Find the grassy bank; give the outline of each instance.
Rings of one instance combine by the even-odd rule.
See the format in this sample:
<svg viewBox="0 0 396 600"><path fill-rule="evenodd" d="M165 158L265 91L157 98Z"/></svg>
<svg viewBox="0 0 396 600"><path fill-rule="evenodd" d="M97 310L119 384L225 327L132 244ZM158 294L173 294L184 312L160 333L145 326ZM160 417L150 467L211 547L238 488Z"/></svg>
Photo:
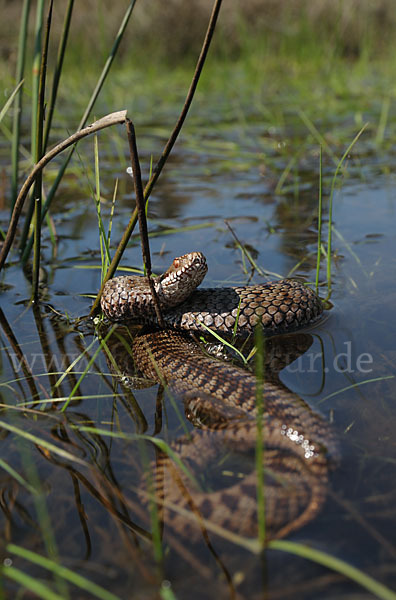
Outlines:
<svg viewBox="0 0 396 600"><path fill-rule="evenodd" d="M369 51L374 54L391 56L395 38L396 18L393 0L346 0L342 1L320 0L313 2L306 0L247 0L243 3L238 0L227 0L223 6L217 32L217 42L213 52L231 55L236 59L244 50L248 41L255 45L258 40L264 40L270 53L277 54L286 50L311 56L309 52L312 41L316 45L328 45L341 56L355 58ZM129 30L129 34L121 49L121 56L128 56L132 50L145 58L179 63L181 58L194 56L200 47L202 37L212 5L212 0L174 0L164 3L158 0L137 3ZM83 3L76 3L73 13L71 39L78 60L101 61L116 32L128 2L124 0L113 4L110 11L105 0L88 0ZM3 17L0 26L0 50L3 60L15 61L15 40L18 34L22 0L0 0L0 7ZM55 37L61 31L64 6L54 6L53 29ZM33 21L29 29L33 33Z"/></svg>
<svg viewBox="0 0 396 600"><path fill-rule="evenodd" d="M242 3L230 0L223 3L213 45L200 85L201 91L215 90L231 96L256 91L268 99L280 91L293 96L308 91L326 96L327 90L339 95L349 92L361 94L365 86L392 94L395 68L393 57L396 49L396 18L391 0L347 0L343 2L295 0L287 2L252 0ZM192 68L200 48L212 4L211 0L197 0L187 3L177 0L164 4L156 0L149 2L137 2L105 90L107 96L113 103L131 101L144 95L152 94L158 104L157 92L163 100L170 100L184 82L184 72ZM128 2L116 3L109 12L104 1L90 0L74 7L60 95L66 106L78 104L80 96L88 95L109 52ZM4 18L0 26L0 72L4 91L15 84L18 31L22 2L9 3L3 0L0 5ZM49 50L49 73L55 62L57 45L62 26L64 7L55 6ZM33 47L34 10L31 10L25 92L29 92L30 80L29 56Z"/></svg>

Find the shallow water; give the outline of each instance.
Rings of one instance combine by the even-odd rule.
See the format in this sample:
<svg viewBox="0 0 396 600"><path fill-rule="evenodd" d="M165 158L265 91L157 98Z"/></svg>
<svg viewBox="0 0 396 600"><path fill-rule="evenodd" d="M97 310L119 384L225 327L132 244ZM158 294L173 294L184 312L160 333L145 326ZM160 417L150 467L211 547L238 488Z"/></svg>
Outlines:
<svg viewBox="0 0 396 600"><path fill-rule="evenodd" d="M91 322L75 320L89 312L91 299L100 286L98 235L93 201L89 196L87 182L65 181L57 199L55 247L45 231L42 302L34 311L25 304L30 294L29 278L21 271L17 256L2 277L1 310L1 387L2 455L1 484L2 556L11 557L15 566L37 577L51 580L49 573L4 551L9 541L44 555L60 556L62 563L124 598L156 598L161 581L169 582L177 598L318 598L368 598L372 595L339 574L301 558L270 549L262 557L213 535L211 545L190 543L165 536L163 564L159 568L153 555L147 511L137 495L143 464L156 456L151 443L119 438L118 434L146 433L171 442L192 426L180 416L182 407L156 386L134 390L126 389L112 375L103 352L95 355L98 345ZM349 562L391 588L396 586L395 442L394 307L396 298L395 179L391 171L392 145L380 153L368 135L358 142L335 196L331 303L324 319L311 330L312 346L280 374L283 382L331 421L340 442L341 460L331 476L328 500L320 516L287 539L307 544ZM197 248L205 253L210 268L204 285L217 286L266 281L250 266L224 222L225 218L263 271L286 276L291 273L313 282L316 257L318 165L318 146L309 143L278 195L274 192L284 170L305 132L292 121L285 149L281 138L253 113L246 122L225 121L205 136L198 118L178 144L150 202L152 267L157 274L165 270L175 256ZM101 169L104 219L108 218L115 178L121 178L112 237L114 245L119 239L133 202L130 179L124 165L109 157L111 146L105 148ZM140 132L141 159L146 173L151 153L160 151L163 136L148 128ZM139 241L135 236L122 264L141 268ZM325 200L335 165L325 159ZM64 413L60 410L88 366L88 371ZM90 161L91 145L81 145L81 154ZM44 493L36 499L29 486L37 487ZM15 585L7 580L5 590L12 595ZM345 145L334 150L339 157L354 135ZM26 432L41 439L26 440ZM73 589L73 597L88 597ZM320 280L325 281L324 260ZM326 297L326 285L319 292Z"/></svg>

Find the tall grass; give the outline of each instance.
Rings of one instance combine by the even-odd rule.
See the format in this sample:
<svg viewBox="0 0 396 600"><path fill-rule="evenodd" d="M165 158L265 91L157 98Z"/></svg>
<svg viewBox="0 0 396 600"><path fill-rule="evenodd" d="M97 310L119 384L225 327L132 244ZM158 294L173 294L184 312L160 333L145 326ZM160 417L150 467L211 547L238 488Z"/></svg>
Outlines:
<svg viewBox="0 0 396 600"><path fill-rule="evenodd" d="M37 163L42 159L44 149L43 145L44 125L45 95L47 66L49 39L51 25L53 4L53 0L50 0L48 11L43 48L41 54L41 60L39 73L36 114L36 127L32 139L36 140L35 152L33 153L34 162ZM42 198L42 172L40 171L37 175L31 198L33 203L34 215L34 251L33 270L32 293L32 301L37 302L39 289L40 258L41 250L41 220ZM22 236L22 240L27 230L26 226L28 218L25 223L25 228Z"/></svg>
<svg viewBox="0 0 396 600"><path fill-rule="evenodd" d="M7 553L26 560L31 563L39 566L53 574L59 579L61 579L88 593L93 597L102 600L119 600L119 597L84 577L61 565L57 562L49 559L35 552L30 551L20 546L13 544L7 544ZM21 571L10 565L3 569L3 574L7 577L11 578L36 594L41 598L58 599L66 597L63 595L54 594L48 586L25 574Z"/></svg>
<svg viewBox="0 0 396 600"><path fill-rule="evenodd" d="M257 512L258 534L258 540L260 545L264 550L266 542L265 496L265 479L264 464L265 442L264 420L265 410L265 401L263 391L263 387L265 374L264 373L265 354L264 338L262 329L259 324L255 329L255 345L257 349L255 360L256 392L256 402L257 410L256 423L257 431L255 453L255 460L257 496Z"/></svg>
<svg viewBox="0 0 396 600"><path fill-rule="evenodd" d="M65 13L63 27L59 41L56 64L54 69L52 87L50 96L46 110L45 126L43 144L44 153L47 147L57 100L57 96L65 58L74 3L74 0L69 0Z"/></svg>
<svg viewBox="0 0 396 600"><path fill-rule="evenodd" d="M344 561L317 549L309 547L305 545L293 542L280 540L275 540L269 543L269 549L281 551L305 558L341 574L353 581L382 600L396 600L396 593L374 579L361 570L349 564Z"/></svg>
<svg viewBox="0 0 396 600"><path fill-rule="evenodd" d="M2 575L19 584L21 588L41 598L65 600L70 597L67 581L104 600L116 600L116 596L73 572L61 566L51 522L48 513L41 481L30 452L21 445L20 452L21 460L28 478L25 482L23 477L16 478L27 490L31 490L40 532L43 539L48 558L39 555L13 545L8 545L8 551L42 567L52 573L57 592L47 585L6 562L2 569ZM63 32L60 41L47 117L45 121L47 57L50 39L53 1L49 2L46 22L44 18L45 0L39 0L36 5L35 42L32 63L32 102L30 114L31 122L31 155L33 164L37 164L44 154L51 132L52 122L57 100L57 94L62 72L74 2L70 0L66 9ZM32 300L38 301L41 243L41 225L63 175L68 161L65 162L43 208L41 203L42 191L42 172L38 170L20 242L20 248L24 262L29 258L31 248L34 244ZM18 84L11 97L4 107L0 120L6 112L15 96L11 165L12 202L16 200L19 175L20 124L22 117L22 89L25 66L27 30L30 12L30 2L24 1L21 20L17 72L16 76ZM130 3L108 59L89 102L79 127L83 127L98 96L115 57L136 0ZM2 429L16 435L18 439L38 444L41 449L78 463L78 458L64 452L55 445L22 430L16 426L4 421L1 425ZM64 405L65 410L79 388L89 367L96 358L95 352L86 369L79 379ZM5 463L1 465L12 475L17 475L9 464ZM34 214L34 233L31 233L31 223ZM45 25L44 42L42 32Z"/></svg>
<svg viewBox="0 0 396 600"><path fill-rule="evenodd" d="M35 164L42 158L42 143L44 108L45 80L47 54L50 28L50 23L47 28L46 35L46 42L42 48L42 32L44 24L44 8L45 4L44 0L38 0L36 10L35 33L34 47L32 63L32 83L31 106L31 151L32 163ZM20 246L23 250L26 241L37 201L41 210L42 179L40 173L35 183L33 194L30 195L29 204L21 237ZM36 244L35 251L40 245L40 232L38 232L38 236L34 237ZM36 297L35 286L33 284L32 299ZM49 21L52 10L50 4L49 13ZM35 256L35 265L39 259Z"/></svg>
<svg viewBox="0 0 396 600"><path fill-rule="evenodd" d="M49 105L48 121L44 122L44 98L38 103L39 74L37 64L40 57L43 64L44 55L38 52L41 47L41 32L43 21L43 8L41 4L37 13L36 49L34 59L33 98L37 99L37 103L33 103L34 109L31 116L32 122L32 148L38 148L45 149L50 135L53 116L56 106L59 86L62 74L70 26L74 3L70 0L66 9L63 29L59 45L57 62L54 73L52 90ZM134 7L136 0L132 0L126 10L112 47L79 124L77 129L82 129L86 123L108 75L116 55ZM42 223L47 213L73 154L74 148L72 149L59 170L54 183L49 191L45 202L42 208L40 206L40 223ZM34 203L32 199L25 221L24 228L20 242L20 249L24 263L28 260L34 241L34 235L30 234L30 239L26 241L29 235L31 220L34 210ZM33 162L37 162L40 157L36 152L32 152ZM44 138L39 145L39 127ZM16 178L17 166L14 166L14 178ZM48 38L50 33L50 25L48 31ZM17 140L17 132L14 136ZM31 197L35 198L36 194ZM35 91L37 87L37 95Z"/></svg>
<svg viewBox="0 0 396 600"><path fill-rule="evenodd" d="M329 198L328 213L328 224L327 251L327 286L328 290L327 297L329 297L332 289L331 278L331 269L332 255L331 251L333 226L332 224L333 206L334 196L336 183L338 179L338 176L342 168L344 163L353 147L356 143L367 127L369 123L366 123L355 136L354 138L345 151L341 158L338 162L332 179ZM317 252L321 252L319 248Z"/></svg>
<svg viewBox="0 0 396 600"><path fill-rule="evenodd" d="M315 285L315 289L316 293L318 292L320 267L322 251L322 182L323 174L322 151L322 147L320 144L319 169L319 180L318 203L318 221L317 244L317 255L316 268ZM330 227L331 225L330 221L329 223Z"/></svg>
<svg viewBox="0 0 396 600"><path fill-rule="evenodd" d="M19 171L19 156L20 132L22 109L22 89L17 96L14 105L13 125L11 155L11 210L15 202L17 196L17 192ZM16 79L18 86L22 86L23 82L25 67L27 37L28 39L27 31L31 1L29 0L24 0L20 25L18 45L18 53L16 75Z"/></svg>
<svg viewBox="0 0 396 600"><path fill-rule="evenodd" d="M99 158L99 145L98 138L95 134L94 141L94 153L95 175L95 202L99 236L99 244L101 256L101 281L103 281L109 265L111 261L110 252L110 240L112 224L112 215L111 215L108 229L106 233L101 213L100 175ZM115 199L117 185L114 192L113 207Z"/></svg>

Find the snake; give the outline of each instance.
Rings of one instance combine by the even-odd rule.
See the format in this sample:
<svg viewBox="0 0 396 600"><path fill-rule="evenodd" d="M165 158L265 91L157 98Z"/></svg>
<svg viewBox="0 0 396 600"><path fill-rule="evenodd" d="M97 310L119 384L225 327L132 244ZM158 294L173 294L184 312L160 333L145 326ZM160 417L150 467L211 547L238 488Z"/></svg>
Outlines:
<svg viewBox="0 0 396 600"><path fill-rule="evenodd" d="M162 518L170 530L193 542L211 533L257 537L260 520L257 498L261 494L265 515L265 535L267 540L284 537L306 525L318 515L326 500L330 471L338 461L338 443L330 423L280 382L276 374L269 372L261 382L250 372L240 366L212 358L191 336L191 332L212 330L226 334L246 335L258 326L270 340L279 333L294 332L317 321L323 312L322 303L315 292L298 281L289 279L256 285L196 290L206 274L207 264L202 252L193 252L174 259L168 271L153 280L166 328L159 330L150 287L145 277L121 276L108 281L104 287L101 299L102 310L110 321L128 325L136 321L149 324L133 339L130 358L121 348L122 360L131 358L141 374L148 379L159 381L183 399L186 415L197 429L172 443L170 452L164 452L153 467L155 476L142 479L143 498L153 497L161 510ZM229 474L220 464L229 455L243 462L243 473ZM264 446L261 466L253 464L259 438ZM218 470L212 482L210 474Z"/></svg>
<svg viewBox="0 0 396 600"><path fill-rule="evenodd" d="M153 280L154 286L165 323L168 327L191 331L205 331L207 327L222 333L232 333L243 336L254 331L257 324L261 323L264 335L272 335L294 331L311 324L319 319L323 310L321 301L312 289L293 279L283 279L275 282L246 286L196 289L205 277L208 267L204 255L200 252L191 252L175 259L169 269L163 274ZM139 276L118 276L105 283L101 298L101 307L105 315L113 322L131 322L135 321L156 323L156 314L151 292L147 279Z"/></svg>

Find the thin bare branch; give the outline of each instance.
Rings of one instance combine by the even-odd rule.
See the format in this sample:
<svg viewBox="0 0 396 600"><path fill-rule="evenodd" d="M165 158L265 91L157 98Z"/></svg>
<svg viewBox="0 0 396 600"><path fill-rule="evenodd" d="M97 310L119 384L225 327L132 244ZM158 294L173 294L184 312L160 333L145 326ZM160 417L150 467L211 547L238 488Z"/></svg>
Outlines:
<svg viewBox="0 0 396 600"><path fill-rule="evenodd" d="M124 123L126 118L127 112L125 109L105 116L97 121L75 133L61 142L52 149L36 164L24 183L16 200L8 230L0 256L0 271L3 267L14 239L19 218L27 195L38 173L57 155L83 138L109 126Z"/></svg>
<svg viewBox="0 0 396 600"><path fill-rule="evenodd" d="M146 274L151 292L154 306L158 322L161 327L165 327L161 312L159 300L156 292L152 278L151 263L147 223L145 208L145 202L141 177L141 172L134 126L131 120L126 119L126 123L132 168L136 200L136 206L138 214L141 242L143 262L145 267Z"/></svg>

